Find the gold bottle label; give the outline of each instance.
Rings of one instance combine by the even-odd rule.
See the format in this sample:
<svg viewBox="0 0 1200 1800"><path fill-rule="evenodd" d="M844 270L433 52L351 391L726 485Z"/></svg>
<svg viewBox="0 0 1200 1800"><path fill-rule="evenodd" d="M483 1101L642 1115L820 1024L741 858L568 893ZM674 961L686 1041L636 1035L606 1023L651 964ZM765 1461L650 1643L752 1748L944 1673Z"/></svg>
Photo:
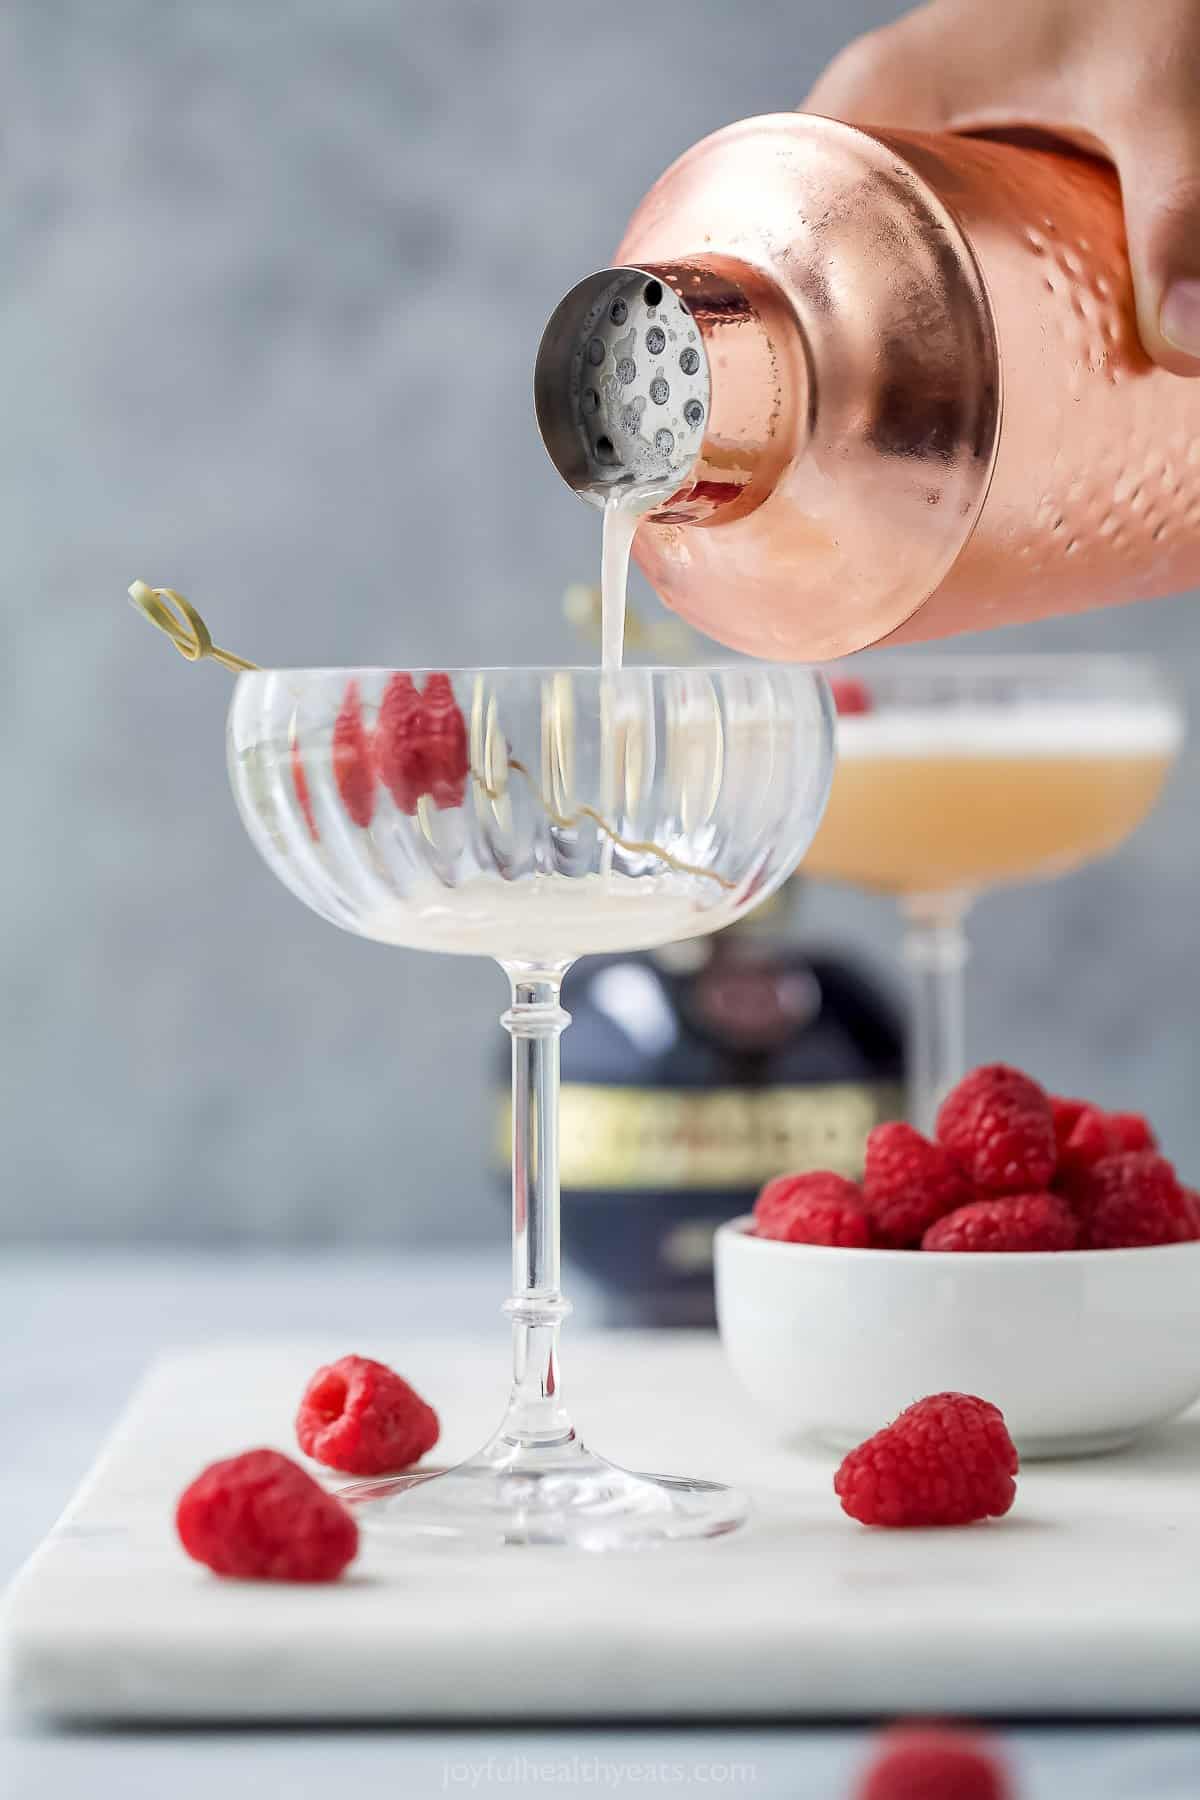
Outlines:
<svg viewBox="0 0 1200 1800"><path fill-rule="evenodd" d="M856 1179L862 1172L865 1139L875 1124L902 1115L902 1093L897 1083L844 1083L779 1086L761 1090L736 1088L692 1090L595 1085L567 1082L561 1089L560 1166L563 1189L681 1191L756 1188L779 1172L821 1167ZM508 1161L511 1111L507 1098L498 1109L497 1160Z"/></svg>

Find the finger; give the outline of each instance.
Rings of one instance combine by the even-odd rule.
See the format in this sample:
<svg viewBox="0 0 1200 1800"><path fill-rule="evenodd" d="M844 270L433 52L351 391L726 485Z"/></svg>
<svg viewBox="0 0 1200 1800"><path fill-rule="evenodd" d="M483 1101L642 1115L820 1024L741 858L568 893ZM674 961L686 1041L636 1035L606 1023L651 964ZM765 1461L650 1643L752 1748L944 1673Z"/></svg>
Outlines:
<svg viewBox="0 0 1200 1800"><path fill-rule="evenodd" d="M1122 190L1141 337L1150 358L1177 374L1200 376L1200 118L1190 118L1185 111L1148 135L1143 128L1137 142L1114 146Z"/></svg>

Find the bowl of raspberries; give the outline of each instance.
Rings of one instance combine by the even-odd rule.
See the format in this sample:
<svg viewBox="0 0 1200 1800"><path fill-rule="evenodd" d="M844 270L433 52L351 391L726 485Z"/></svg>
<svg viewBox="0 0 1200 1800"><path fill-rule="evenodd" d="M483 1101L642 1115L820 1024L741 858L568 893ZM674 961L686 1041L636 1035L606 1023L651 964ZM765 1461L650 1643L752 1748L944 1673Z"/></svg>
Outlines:
<svg viewBox="0 0 1200 1800"><path fill-rule="evenodd" d="M720 1227L716 1244L717 1312L723 1344L736 1375L780 1436L813 1436L844 1449L923 1395L947 1389L987 1395L1001 1408L1022 1457L1086 1455L1116 1449L1176 1415L1200 1397L1200 1201L1163 1154L1146 1118L1054 1095L1019 1070L997 1064L975 1069L946 1097L929 1139L901 1121L880 1125L870 1134L860 1183L823 1170L780 1175L764 1187L751 1214Z"/></svg>

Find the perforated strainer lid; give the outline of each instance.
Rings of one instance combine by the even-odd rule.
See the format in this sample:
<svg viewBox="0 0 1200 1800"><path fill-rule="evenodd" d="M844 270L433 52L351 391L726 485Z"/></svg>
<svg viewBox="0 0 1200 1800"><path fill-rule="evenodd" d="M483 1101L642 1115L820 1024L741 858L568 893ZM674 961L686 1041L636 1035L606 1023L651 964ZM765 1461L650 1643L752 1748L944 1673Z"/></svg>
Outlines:
<svg viewBox="0 0 1200 1800"><path fill-rule="evenodd" d="M709 366L700 331L688 307L671 288L650 271L626 268L602 270L584 279L564 298L547 324L535 366L535 402L539 427L551 458L571 488L600 505L619 488L666 496L684 483L701 450L710 401Z"/></svg>

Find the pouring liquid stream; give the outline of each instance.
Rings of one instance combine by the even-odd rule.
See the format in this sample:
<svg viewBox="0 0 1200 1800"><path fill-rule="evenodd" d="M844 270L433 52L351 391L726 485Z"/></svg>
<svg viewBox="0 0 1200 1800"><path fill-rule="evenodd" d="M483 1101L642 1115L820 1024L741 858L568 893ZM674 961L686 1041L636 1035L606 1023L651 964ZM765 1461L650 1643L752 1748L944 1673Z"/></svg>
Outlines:
<svg viewBox="0 0 1200 1800"><path fill-rule="evenodd" d="M614 495L605 503L602 518L601 593L601 666L606 671L616 671L622 667L628 572L632 543L645 506L632 503L629 496Z"/></svg>
<svg viewBox="0 0 1200 1800"><path fill-rule="evenodd" d="M602 515L601 582L601 666L604 671L617 672L622 668L629 564L633 540L641 517L647 506L645 501L626 494L615 493L606 500ZM610 837L601 850L600 877L605 882L611 878L614 846ZM605 792L605 805L615 810L616 793Z"/></svg>

